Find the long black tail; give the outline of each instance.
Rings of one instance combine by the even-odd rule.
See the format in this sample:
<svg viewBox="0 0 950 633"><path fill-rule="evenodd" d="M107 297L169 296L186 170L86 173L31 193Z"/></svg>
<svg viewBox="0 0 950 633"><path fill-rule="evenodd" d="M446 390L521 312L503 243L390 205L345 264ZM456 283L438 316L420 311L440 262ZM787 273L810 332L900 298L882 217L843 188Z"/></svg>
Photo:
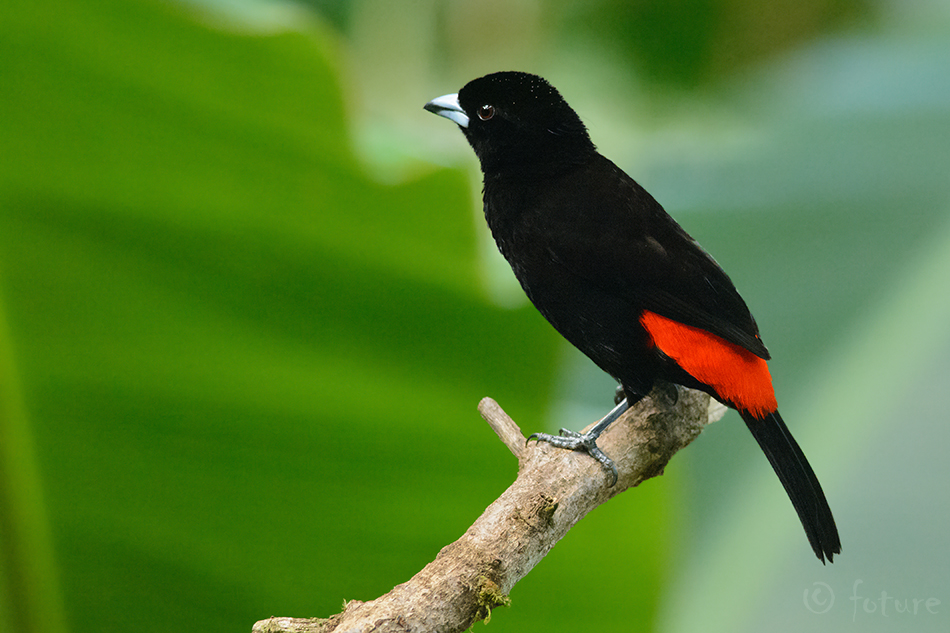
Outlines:
<svg viewBox="0 0 950 633"><path fill-rule="evenodd" d="M824 563L827 556L828 562L832 562L834 554L839 554L841 550L840 540L832 513L816 476L799 446L791 434L777 411L760 419L740 410L742 417L777 474L798 514L810 543L817 557Z"/></svg>

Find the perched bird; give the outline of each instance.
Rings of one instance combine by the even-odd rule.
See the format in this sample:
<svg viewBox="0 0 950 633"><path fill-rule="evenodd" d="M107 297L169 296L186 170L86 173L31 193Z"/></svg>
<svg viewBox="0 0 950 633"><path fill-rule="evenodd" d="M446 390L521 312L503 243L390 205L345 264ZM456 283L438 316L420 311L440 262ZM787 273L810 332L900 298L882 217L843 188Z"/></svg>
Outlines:
<svg viewBox="0 0 950 633"><path fill-rule="evenodd" d="M484 214L496 243L530 300L556 330L619 383L617 406L586 435L562 429L560 436L536 434L532 437L562 448L587 451L612 473L612 486L617 476L612 461L596 446L597 437L628 408L648 394L658 379L700 390L738 411L770 462L798 514L814 552L822 562L841 552L834 518L814 472L778 412L767 361L770 357L749 309L722 268L639 184L597 151L583 122L555 88L541 77L521 72L499 72L471 81L458 92L429 101L424 109L456 122L479 158L484 178Z"/></svg>

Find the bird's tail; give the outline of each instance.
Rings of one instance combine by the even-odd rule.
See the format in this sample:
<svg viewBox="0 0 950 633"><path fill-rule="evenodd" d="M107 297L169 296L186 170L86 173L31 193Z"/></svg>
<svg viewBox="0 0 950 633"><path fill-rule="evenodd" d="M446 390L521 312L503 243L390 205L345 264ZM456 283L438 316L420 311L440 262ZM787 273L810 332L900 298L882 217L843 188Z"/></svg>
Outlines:
<svg viewBox="0 0 950 633"><path fill-rule="evenodd" d="M831 563L834 554L840 554L841 546L834 518L818 480L801 449L776 410L758 419L749 413L740 411L741 416L776 472L800 518L808 539L817 557L824 563L826 558Z"/></svg>

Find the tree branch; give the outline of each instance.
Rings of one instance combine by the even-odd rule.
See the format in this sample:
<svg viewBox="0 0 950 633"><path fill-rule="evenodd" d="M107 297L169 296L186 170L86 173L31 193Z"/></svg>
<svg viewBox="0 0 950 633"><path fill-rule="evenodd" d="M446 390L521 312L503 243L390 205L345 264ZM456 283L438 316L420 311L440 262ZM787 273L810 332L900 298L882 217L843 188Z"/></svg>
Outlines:
<svg viewBox="0 0 950 633"><path fill-rule="evenodd" d="M609 476L599 463L585 455L537 443L528 444L515 422L490 398L483 399L478 410L519 462L519 473L514 483L493 503L459 539L441 550L435 559L409 580L373 601L348 601L343 612L326 619L272 618L255 623L253 633L330 633L429 631L451 632L464 631L477 620L489 618L493 607L508 605L507 594L577 522L598 505L649 478L660 475L672 456L696 438L706 424L721 418L725 408L702 393L679 387L675 404L671 385L662 385L636 405L599 437L598 444L615 462L619 476L616 485L608 487Z"/></svg>

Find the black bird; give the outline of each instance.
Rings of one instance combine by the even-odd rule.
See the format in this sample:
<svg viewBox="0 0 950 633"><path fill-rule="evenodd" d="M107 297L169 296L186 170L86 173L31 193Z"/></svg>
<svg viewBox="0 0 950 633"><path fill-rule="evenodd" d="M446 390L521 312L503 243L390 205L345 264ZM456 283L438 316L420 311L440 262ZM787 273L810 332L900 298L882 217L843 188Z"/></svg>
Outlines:
<svg viewBox="0 0 950 633"><path fill-rule="evenodd" d="M597 436L628 408L648 394L658 379L700 390L738 411L784 485L818 559L831 561L841 548L833 516L814 472L780 416L766 362L770 358L751 313L721 266L635 181L596 150L582 121L554 87L541 77L521 72L499 72L471 81L458 92L429 101L424 109L456 122L479 158L484 177L484 213L495 241L530 300L558 332L620 383L619 404L586 435L562 429L560 436L537 434L531 437L564 448L587 451L616 476L614 464L596 445Z"/></svg>

